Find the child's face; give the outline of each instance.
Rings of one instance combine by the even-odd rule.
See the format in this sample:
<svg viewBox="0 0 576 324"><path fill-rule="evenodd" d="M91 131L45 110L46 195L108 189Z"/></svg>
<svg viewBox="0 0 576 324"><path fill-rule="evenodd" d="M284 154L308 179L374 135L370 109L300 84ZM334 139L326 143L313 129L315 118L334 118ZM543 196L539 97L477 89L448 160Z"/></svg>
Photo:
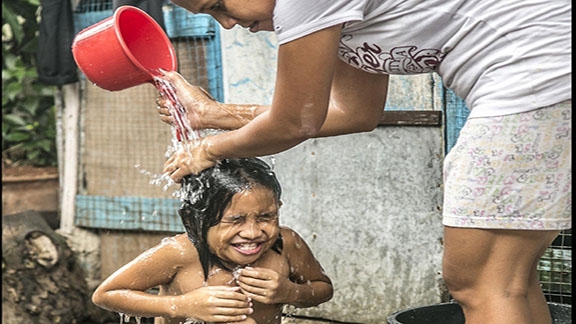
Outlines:
<svg viewBox="0 0 576 324"><path fill-rule="evenodd" d="M215 18L223 28L230 29L237 25L247 28L252 32L263 31L273 31L273 24L272 20L275 0L172 0L173 3L194 13L204 13L209 14Z"/></svg>
<svg viewBox="0 0 576 324"><path fill-rule="evenodd" d="M224 213L221 222L208 230L207 239L210 249L220 260L242 266L253 263L272 247L277 239L280 231L278 219L278 210L279 206L272 191L259 185L236 194L232 199L229 207Z"/></svg>

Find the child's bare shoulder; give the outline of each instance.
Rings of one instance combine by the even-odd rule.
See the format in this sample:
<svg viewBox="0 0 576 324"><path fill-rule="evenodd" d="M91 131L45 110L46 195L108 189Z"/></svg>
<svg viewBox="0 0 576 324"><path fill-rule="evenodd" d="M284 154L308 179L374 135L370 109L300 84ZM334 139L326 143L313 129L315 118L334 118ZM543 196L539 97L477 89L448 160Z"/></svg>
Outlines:
<svg viewBox="0 0 576 324"><path fill-rule="evenodd" d="M189 243L191 246L191 243L187 237L186 234L176 234L178 235L170 236L162 238L158 245L158 247L164 248L167 249L178 249L185 248Z"/></svg>
<svg viewBox="0 0 576 324"><path fill-rule="evenodd" d="M285 226L281 226L280 228L284 247L296 247L303 242L304 242L304 240L300 234L294 230L290 228Z"/></svg>
<svg viewBox="0 0 576 324"><path fill-rule="evenodd" d="M186 234L179 234L177 235L163 238L159 244L158 244L157 248L161 250L165 253L176 254L183 260L195 260L198 256L197 251Z"/></svg>

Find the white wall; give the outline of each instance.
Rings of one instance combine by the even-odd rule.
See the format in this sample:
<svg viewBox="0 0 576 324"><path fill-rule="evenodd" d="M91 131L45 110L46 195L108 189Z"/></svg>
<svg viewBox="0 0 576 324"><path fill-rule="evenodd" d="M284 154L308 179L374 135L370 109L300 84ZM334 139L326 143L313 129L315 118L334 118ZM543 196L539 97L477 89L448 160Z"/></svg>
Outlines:
<svg viewBox="0 0 576 324"><path fill-rule="evenodd" d="M275 80L277 54L276 49L277 44L275 34L265 32L253 34L239 27L229 30L221 30L223 69L224 96L227 102L238 103L268 104L272 102L273 91L273 87Z"/></svg>

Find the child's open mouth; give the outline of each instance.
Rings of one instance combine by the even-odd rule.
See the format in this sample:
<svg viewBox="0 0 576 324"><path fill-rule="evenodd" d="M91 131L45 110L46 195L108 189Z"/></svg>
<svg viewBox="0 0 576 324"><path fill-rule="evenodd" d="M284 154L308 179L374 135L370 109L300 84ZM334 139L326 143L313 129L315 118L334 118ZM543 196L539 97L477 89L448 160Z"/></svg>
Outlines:
<svg viewBox="0 0 576 324"><path fill-rule="evenodd" d="M251 255L259 253L264 243L260 242L250 242L248 243L244 243L232 244L232 245L235 249L237 251L242 254L247 255Z"/></svg>

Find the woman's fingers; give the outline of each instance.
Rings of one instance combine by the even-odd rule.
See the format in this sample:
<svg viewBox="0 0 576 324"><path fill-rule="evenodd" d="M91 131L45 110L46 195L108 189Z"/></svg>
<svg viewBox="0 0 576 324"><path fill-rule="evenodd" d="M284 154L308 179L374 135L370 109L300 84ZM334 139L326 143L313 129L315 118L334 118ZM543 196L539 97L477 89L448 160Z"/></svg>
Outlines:
<svg viewBox="0 0 576 324"><path fill-rule="evenodd" d="M165 161L163 172L172 178L175 182L180 183L185 176L191 174L198 174L203 170L213 166L216 162L209 159L204 150L203 141L199 141L177 151Z"/></svg>
<svg viewBox="0 0 576 324"><path fill-rule="evenodd" d="M171 179L177 183L181 183L183 177L187 175L192 173L186 166L183 162L177 159L172 156L165 164L163 172L168 175Z"/></svg>
<svg viewBox="0 0 576 324"><path fill-rule="evenodd" d="M165 99L161 94L157 96L155 100L156 106L157 111L160 116L160 120L165 123L170 125L174 125L175 124L175 120L173 116L171 115L167 99Z"/></svg>

